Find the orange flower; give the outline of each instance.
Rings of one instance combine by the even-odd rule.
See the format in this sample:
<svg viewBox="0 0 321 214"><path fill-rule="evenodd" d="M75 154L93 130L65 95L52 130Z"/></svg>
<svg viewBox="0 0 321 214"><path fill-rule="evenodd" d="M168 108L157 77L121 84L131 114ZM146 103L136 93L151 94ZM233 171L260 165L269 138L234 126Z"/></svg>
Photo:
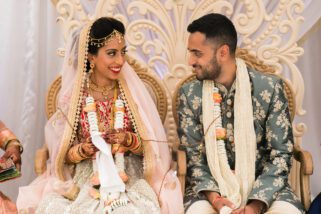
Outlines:
<svg viewBox="0 0 321 214"><path fill-rule="evenodd" d="M129 179L128 174L127 176L126 172L122 171L118 173L120 174L119 175L124 183L126 183Z"/></svg>
<svg viewBox="0 0 321 214"><path fill-rule="evenodd" d="M99 178L98 173L95 173L92 177L90 181L90 183L94 186L100 185L100 182Z"/></svg>
<svg viewBox="0 0 321 214"><path fill-rule="evenodd" d="M90 188L89 193L90 196L95 199L99 199L100 198L100 194L98 190L94 188Z"/></svg>
<svg viewBox="0 0 321 214"><path fill-rule="evenodd" d="M84 106L84 111L87 112L95 112L96 110L96 103L89 103L91 104L86 104L85 108Z"/></svg>
<svg viewBox="0 0 321 214"><path fill-rule="evenodd" d="M216 128L216 139L219 140L224 140L226 136L226 129L224 128Z"/></svg>
<svg viewBox="0 0 321 214"><path fill-rule="evenodd" d="M221 103L222 99L221 95L218 93L213 93L213 99L215 103Z"/></svg>
<svg viewBox="0 0 321 214"><path fill-rule="evenodd" d="M128 149L120 144L113 144L112 147L112 154L119 153L124 153L128 151Z"/></svg>
<svg viewBox="0 0 321 214"><path fill-rule="evenodd" d="M125 108L123 107L118 107L116 105L114 111L116 112L120 111L121 112L125 112Z"/></svg>

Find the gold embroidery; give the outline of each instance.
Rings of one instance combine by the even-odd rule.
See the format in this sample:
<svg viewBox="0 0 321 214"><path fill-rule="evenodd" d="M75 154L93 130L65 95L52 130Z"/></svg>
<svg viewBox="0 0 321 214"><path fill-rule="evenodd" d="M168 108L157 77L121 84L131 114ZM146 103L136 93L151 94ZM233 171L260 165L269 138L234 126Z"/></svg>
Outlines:
<svg viewBox="0 0 321 214"><path fill-rule="evenodd" d="M87 43L89 35L89 30L92 23L88 24L83 30L80 35L79 44L78 66L75 82L70 101L70 108L67 115L67 119L70 123L72 127L68 126L65 126L63 137L55 163L56 167L55 168L55 172L58 178L62 180L66 180L64 172L64 165L65 157L71 144L74 140L76 136L76 132L78 124L82 98L83 91L85 79L87 56L88 43Z"/></svg>

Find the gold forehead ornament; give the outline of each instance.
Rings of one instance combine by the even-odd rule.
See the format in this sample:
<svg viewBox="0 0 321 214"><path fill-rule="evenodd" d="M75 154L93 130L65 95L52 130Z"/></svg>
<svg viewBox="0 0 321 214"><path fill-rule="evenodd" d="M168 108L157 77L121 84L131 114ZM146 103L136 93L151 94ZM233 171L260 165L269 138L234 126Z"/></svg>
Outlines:
<svg viewBox="0 0 321 214"><path fill-rule="evenodd" d="M113 39L115 38L119 40L118 41L120 44L124 38L124 35L120 32L114 29L110 34L105 37L97 39L98 38L94 38L89 35L89 44L97 47L101 47L107 44Z"/></svg>

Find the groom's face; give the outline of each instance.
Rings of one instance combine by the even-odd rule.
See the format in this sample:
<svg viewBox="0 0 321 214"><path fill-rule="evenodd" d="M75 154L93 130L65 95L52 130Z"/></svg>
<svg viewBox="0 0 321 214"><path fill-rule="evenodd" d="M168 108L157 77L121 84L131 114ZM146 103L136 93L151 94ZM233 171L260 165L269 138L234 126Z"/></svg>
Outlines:
<svg viewBox="0 0 321 214"><path fill-rule="evenodd" d="M217 59L217 50L214 46L212 41L206 39L205 34L199 32L195 32L190 34L188 41L188 49L190 53L188 62L190 66L192 66L198 80L214 80L218 78L221 74L221 67Z"/></svg>

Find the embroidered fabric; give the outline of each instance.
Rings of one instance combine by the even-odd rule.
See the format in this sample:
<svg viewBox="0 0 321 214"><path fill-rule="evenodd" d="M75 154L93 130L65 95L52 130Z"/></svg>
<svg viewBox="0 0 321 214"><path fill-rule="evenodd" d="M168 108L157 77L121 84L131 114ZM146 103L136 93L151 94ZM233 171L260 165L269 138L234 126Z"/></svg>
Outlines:
<svg viewBox="0 0 321 214"><path fill-rule="evenodd" d="M107 99L104 101L95 100L97 111L97 116L99 120L99 125L98 123L101 132L103 132L107 131L113 127L113 124L111 124L112 119L111 118L112 111L113 105L113 99ZM87 114L88 113L84 111L84 107L86 106L86 102L85 100L87 96L87 92L85 92L83 98L82 105L82 109L80 115L80 121L81 129L78 130L78 134L80 138L86 139L90 137L89 128L89 124ZM125 111L124 122L124 129L128 131L132 131L129 128L129 119L127 110Z"/></svg>
<svg viewBox="0 0 321 214"><path fill-rule="evenodd" d="M74 183L78 185L80 188L91 178L93 174L92 161L88 159L77 164L76 167L75 174L73 178Z"/></svg>
<svg viewBox="0 0 321 214"><path fill-rule="evenodd" d="M93 198L88 194L91 187L89 183L93 170L92 169L92 160L87 160L77 164L73 181L82 189L75 201L71 201L56 193L49 194L39 205L36 211L37 214L80 214L103 213L103 205L100 201ZM131 153L125 157L126 171L130 178L129 181L126 185L127 195L131 202L125 206L117 208L113 211L114 214L145 213L160 213L160 208L158 204L157 196L153 190L143 178L143 165L142 158Z"/></svg>

